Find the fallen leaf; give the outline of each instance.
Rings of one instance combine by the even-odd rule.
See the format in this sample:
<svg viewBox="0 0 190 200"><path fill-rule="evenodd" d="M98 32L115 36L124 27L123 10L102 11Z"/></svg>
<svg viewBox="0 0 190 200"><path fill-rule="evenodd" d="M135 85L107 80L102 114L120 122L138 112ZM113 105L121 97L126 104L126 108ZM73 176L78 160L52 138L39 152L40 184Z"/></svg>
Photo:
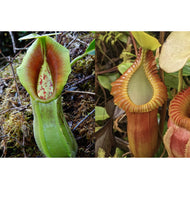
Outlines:
<svg viewBox="0 0 190 200"><path fill-rule="evenodd" d="M106 75L99 75L97 76L98 78L99 83L105 88L109 90L111 90L111 83L120 77L120 74L118 73L110 73Z"/></svg>
<svg viewBox="0 0 190 200"><path fill-rule="evenodd" d="M125 113L125 111L117 106L116 105L113 116L113 120L114 120Z"/></svg>
<svg viewBox="0 0 190 200"><path fill-rule="evenodd" d="M130 66L134 63L122 63L118 65L118 69L121 74L122 74L130 67L132 67Z"/></svg>
<svg viewBox="0 0 190 200"><path fill-rule="evenodd" d="M113 101L113 99L112 99L108 101L105 106L107 112L110 117L112 117L114 113L115 107L116 107Z"/></svg>
<svg viewBox="0 0 190 200"><path fill-rule="evenodd" d="M98 154L99 148L102 148L105 152L105 156L107 157L113 154L114 154L115 150L115 138L113 134L113 121L111 117L104 126L100 130L96 132L96 136L95 149L95 155L97 158Z"/></svg>
<svg viewBox="0 0 190 200"><path fill-rule="evenodd" d="M113 117L113 121L114 120L120 116L121 115L125 113L126 112L114 104L113 99L112 99L107 102L105 107L107 112L110 117Z"/></svg>

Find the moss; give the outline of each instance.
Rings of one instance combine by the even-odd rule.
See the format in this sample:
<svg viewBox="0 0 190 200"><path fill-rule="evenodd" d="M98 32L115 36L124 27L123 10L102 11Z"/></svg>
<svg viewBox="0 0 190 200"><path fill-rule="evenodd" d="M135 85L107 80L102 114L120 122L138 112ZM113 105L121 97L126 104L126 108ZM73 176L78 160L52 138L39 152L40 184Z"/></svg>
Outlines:
<svg viewBox="0 0 190 200"><path fill-rule="evenodd" d="M33 135L33 128L32 121L33 117L32 113L32 109L30 105L30 99L28 95L19 82L16 75L16 80L18 81L18 85L20 93L20 97L22 102L21 106L18 101L18 96L14 79L12 73L11 67L10 65L0 72L0 77L2 88L2 94L0 108L0 124L1 128L0 135L1 140L0 144L1 156L4 157L21 157L30 156L34 157L38 156L42 156L37 147L34 140ZM13 64L14 71L18 67L23 57L22 53L21 55L16 58Z"/></svg>

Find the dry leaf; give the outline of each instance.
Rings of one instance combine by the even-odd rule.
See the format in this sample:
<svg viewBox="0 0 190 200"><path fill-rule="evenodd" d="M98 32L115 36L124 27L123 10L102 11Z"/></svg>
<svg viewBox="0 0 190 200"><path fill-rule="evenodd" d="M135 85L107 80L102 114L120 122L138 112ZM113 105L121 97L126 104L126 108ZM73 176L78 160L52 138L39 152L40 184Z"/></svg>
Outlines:
<svg viewBox="0 0 190 200"><path fill-rule="evenodd" d="M98 156L98 152L99 148L102 148L105 152L106 157L110 156L111 155L115 152L115 139L113 135L113 121L111 117L104 126L104 127L100 129L100 130L96 132L96 136L95 149L95 154L96 158Z"/></svg>
<svg viewBox="0 0 190 200"><path fill-rule="evenodd" d="M177 32L172 32L168 37L162 47L160 56L159 61L160 66L165 72L170 73L175 72L183 68L183 67L187 61L190 57L190 32L180 31L175 31Z"/></svg>

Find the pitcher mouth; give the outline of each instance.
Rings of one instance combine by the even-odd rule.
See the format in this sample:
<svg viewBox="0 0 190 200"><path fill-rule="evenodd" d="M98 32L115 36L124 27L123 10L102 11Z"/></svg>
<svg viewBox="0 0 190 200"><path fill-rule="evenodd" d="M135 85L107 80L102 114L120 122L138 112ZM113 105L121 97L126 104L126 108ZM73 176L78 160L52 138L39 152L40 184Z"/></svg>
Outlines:
<svg viewBox="0 0 190 200"><path fill-rule="evenodd" d="M165 85L161 81L158 75L157 70L155 59L152 51L148 50L144 50L140 47L137 58L134 63L121 77L111 84L112 88L111 93L114 97L114 103L127 112L127 111L132 112L148 112L153 110L157 108L163 104L167 99L167 89Z"/></svg>
<svg viewBox="0 0 190 200"><path fill-rule="evenodd" d="M70 63L69 50L59 44L51 38L47 36L40 36L30 47L27 52L21 65L17 69L17 71L20 81L32 98L38 101L42 102L47 103L57 98L61 93L71 71Z"/></svg>

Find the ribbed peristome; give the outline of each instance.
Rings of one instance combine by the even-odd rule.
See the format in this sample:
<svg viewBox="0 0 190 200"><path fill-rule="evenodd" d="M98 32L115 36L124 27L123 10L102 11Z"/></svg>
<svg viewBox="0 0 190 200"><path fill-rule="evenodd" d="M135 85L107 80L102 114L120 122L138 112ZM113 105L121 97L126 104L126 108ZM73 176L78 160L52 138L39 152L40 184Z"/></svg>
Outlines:
<svg viewBox="0 0 190 200"><path fill-rule="evenodd" d="M169 157L190 157L190 86L189 88L178 93L171 101L169 107L169 114L168 129L164 136L163 141Z"/></svg>
<svg viewBox="0 0 190 200"><path fill-rule="evenodd" d="M143 50L141 47L134 63L120 78L113 82L112 81L111 87L112 85L111 93L114 97L114 102L117 106L121 108L127 112L148 112L153 110L157 108L163 104L167 99L167 90L165 85L161 81L159 76L158 73L154 56L152 51L148 50ZM131 94L135 91L136 94L140 93L142 88L141 87L141 83L139 83L139 79L133 80L133 84L130 83L130 82L135 74L139 69L141 69L145 76L143 79L147 83L143 83L148 86L146 91L147 95L147 100L143 100L144 102L136 104L132 99L130 96L130 92ZM141 100L141 97L139 97L139 100ZM136 87L136 83L138 83L137 85Z"/></svg>
<svg viewBox="0 0 190 200"><path fill-rule="evenodd" d="M71 71L70 61L69 50L60 44L55 41L54 39L47 36L41 36L30 46L23 60L21 65L17 68L17 72L20 81L32 98L40 102L47 103L59 97L67 81L69 75Z"/></svg>
<svg viewBox="0 0 190 200"><path fill-rule="evenodd" d="M189 88L180 92L174 97L170 103L169 110L169 115L171 119L174 123L180 127L187 129L189 132L190 130L190 86Z"/></svg>

